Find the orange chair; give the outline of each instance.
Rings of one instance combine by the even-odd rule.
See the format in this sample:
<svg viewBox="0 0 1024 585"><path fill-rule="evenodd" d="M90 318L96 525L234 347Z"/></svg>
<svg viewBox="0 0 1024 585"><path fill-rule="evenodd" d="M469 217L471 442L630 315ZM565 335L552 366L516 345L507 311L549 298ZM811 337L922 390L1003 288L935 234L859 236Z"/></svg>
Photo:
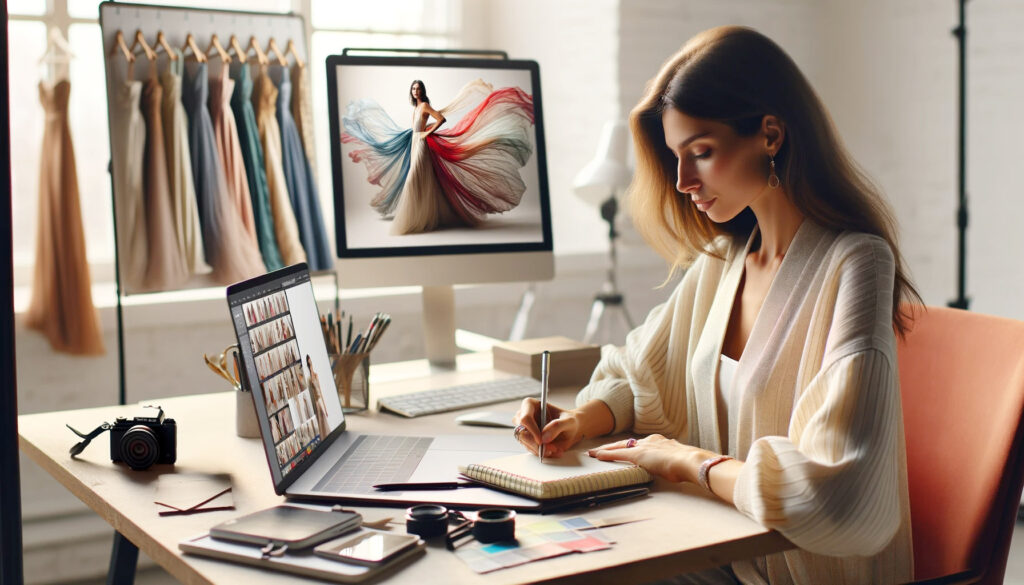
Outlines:
<svg viewBox="0 0 1024 585"><path fill-rule="evenodd" d="M899 343L898 355L907 452L915 569L915 580L942 583L1002 583L1024 478L1024 322L939 307L931 307L917 314L912 331Z"/></svg>

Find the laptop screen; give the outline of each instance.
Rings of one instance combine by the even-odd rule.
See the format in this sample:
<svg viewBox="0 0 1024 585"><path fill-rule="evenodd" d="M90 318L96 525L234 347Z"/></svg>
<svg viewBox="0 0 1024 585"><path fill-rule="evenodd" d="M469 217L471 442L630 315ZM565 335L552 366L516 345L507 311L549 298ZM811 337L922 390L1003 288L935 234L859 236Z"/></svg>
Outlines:
<svg viewBox="0 0 1024 585"><path fill-rule="evenodd" d="M344 414L335 383L307 266L298 264L228 287L228 302L240 349L246 378L252 391L264 445L276 488L290 474L296 474L315 460L317 449L334 430L344 428Z"/></svg>

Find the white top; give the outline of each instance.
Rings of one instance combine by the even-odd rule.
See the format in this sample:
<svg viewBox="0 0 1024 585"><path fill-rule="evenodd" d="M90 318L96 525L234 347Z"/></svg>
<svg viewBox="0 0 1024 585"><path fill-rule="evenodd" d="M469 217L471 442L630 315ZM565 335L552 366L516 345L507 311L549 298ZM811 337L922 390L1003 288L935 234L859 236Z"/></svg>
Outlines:
<svg viewBox="0 0 1024 585"><path fill-rule="evenodd" d="M723 354L722 353L720 362L718 380L718 389L719 395L726 407L728 420L734 420L738 411L739 400L736 394L736 390L734 379L738 363L739 362Z"/></svg>
<svg viewBox="0 0 1024 585"><path fill-rule="evenodd" d="M723 341L751 242L721 238L714 242L721 257L703 253L687 271L668 301L652 310L643 324L629 334L623 348L607 346L589 384L578 395L577 404L598 398L607 404L615 417L615 432L657 433L743 461L732 497L740 512L785 536L800 549L731 565L743 583L901 583L912 579L909 496L892 311L895 265L893 251L883 239L869 234L831 231L805 219L792 241L752 328L744 352L730 385L743 387L733 418L720 417L716 388Z"/></svg>

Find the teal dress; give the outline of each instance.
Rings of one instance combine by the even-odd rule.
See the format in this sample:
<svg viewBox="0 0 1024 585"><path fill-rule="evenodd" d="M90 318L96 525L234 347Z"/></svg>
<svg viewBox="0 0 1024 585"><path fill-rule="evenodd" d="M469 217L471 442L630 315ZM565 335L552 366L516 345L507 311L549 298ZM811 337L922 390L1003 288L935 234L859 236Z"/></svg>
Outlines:
<svg viewBox="0 0 1024 585"><path fill-rule="evenodd" d="M243 160L251 196L257 239L263 260L268 270L272 271L283 267L284 263L276 242L273 218L270 207L268 187L263 150L260 141L255 114L251 100L253 84L248 65L243 65L230 73L236 83L231 99L231 105L236 121Z"/></svg>
<svg viewBox="0 0 1024 585"><path fill-rule="evenodd" d="M281 130L283 168L288 191L298 226L300 239L307 256L310 268L314 270L325 270L333 267L333 260L322 216L317 188L310 164L304 152L300 136L290 109L292 88L287 72L283 68L271 76L278 85L279 92L277 100L276 116Z"/></svg>

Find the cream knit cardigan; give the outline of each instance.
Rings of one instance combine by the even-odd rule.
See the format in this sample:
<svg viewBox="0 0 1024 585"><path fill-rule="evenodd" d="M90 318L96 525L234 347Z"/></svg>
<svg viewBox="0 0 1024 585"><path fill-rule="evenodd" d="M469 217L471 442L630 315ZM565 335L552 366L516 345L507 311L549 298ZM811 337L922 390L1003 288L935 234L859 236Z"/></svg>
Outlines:
<svg viewBox="0 0 1024 585"><path fill-rule="evenodd" d="M799 549L732 565L743 583L874 584L906 582L912 578L912 554L904 437L891 312L895 265L891 249L883 239L860 233L830 231L805 219L787 251L750 334L733 379L742 396L727 429L719 428L716 395L717 373L724 336L753 235L745 242L718 241L724 260L704 254L688 270L668 301L652 310L643 325L628 334L624 348L606 346L590 383L578 394L577 405L594 398L606 402L615 417L615 432L657 433L744 461L733 496L740 512L791 540Z"/></svg>

